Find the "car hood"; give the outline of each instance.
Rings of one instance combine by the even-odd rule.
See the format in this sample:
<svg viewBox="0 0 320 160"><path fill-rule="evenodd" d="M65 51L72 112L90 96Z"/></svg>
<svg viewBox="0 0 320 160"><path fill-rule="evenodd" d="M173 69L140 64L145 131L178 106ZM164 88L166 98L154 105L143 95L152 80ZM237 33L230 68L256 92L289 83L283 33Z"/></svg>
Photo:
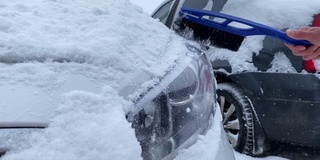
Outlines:
<svg viewBox="0 0 320 160"><path fill-rule="evenodd" d="M0 112L0 127L11 125L23 125L24 121L30 124L44 126L48 123L53 111L63 98L62 94L77 90L81 90L99 94L104 86L109 86L118 91L124 85L135 81L135 77L142 72L152 73L155 77L164 75L167 69L174 65L175 61L187 52L184 48L184 41L155 20L133 7L126 11L119 8L130 4L124 0L118 3L99 1L93 4L89 0L76 3L69 1L62 2L50 1L39 2L35 0L0 2L1 11L0 20L4 23L0 24L0 44L1 80L0 84L2 108ZM147 81L158 81L154 78L144 77L145 89L154 83ZM148 23L147 27L141 21ZM148 42L144 39L153 39ZM132 15L128 12L137 13Z"/></svg>
<svg viewBox="0 0 320 160"><path fill-rule="evenodd" d="M160 77L182 57L189 52L185 46L185 41L156 20L145 14L136 6L125 0L114 1L110 0L98 0L93 3L89 0L78 2L71 0L60 1L56 0L41 1L35 0L13 0L11 1L0 1L0 104L0 127L48 127L39 134L25 138L26 145L20 145L22 141L15 141L17 145L10 145L12 149L18 148L19 152L8 152L7 156L17 159L32 159L36 157L51 157L73 159L126 159L140 159L141 149L135 137L134 131L125 118L125 113L132 106L132 101L125 99L117 93L124 85L133 83L140 72L152 73L155 78L143 80L142 87L133 95L144 92ZM11 143L14 138L0 138ZM19 134L19 136L26 136L26 134ZM127 147L120 146L125 143Z"/></svg>

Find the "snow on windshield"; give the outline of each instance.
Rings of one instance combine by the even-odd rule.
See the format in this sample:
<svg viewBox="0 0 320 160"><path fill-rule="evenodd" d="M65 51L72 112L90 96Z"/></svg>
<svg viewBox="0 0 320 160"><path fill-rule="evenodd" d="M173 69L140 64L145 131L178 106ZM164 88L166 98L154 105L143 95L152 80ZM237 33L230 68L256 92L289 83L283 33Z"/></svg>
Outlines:
<svg viewBox="0 0 320 160"><path fill-rule="evenodd" d="M308 0L259 0L229 0L224 7L221 12L243 18L263 24L276 28L283 30L288 28L295 29L303 26L307 26L311 24L313 19L313 15L320 13L320 1ZM232 72L251 71L257 71L257 68L253 65L252 60L252 54L259 54L259 50L263 47L262 42L265 36L248 36L244 41L238 52L234 52L224 49L220 49L214 48L210 50L210 59L225 59L229 61L233 68ZM286 64L290 64L289 59L284 56L277 56L282 59L282 61L286 63L281 70L276 70L272 69L268 71L272 72L275 71L280 72L288 70L292 71L292 66ZM285 65L289 68L284 69ZM279 54L278 51L273 54Z"/></svg>

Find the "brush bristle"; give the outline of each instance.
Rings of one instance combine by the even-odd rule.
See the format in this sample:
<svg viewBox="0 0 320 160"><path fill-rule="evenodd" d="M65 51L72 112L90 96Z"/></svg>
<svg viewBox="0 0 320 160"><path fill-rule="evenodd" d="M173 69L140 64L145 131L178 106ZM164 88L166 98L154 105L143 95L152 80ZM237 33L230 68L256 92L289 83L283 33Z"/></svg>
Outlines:
<svg viewBox="0 0 320 160"><path fill-rule="evenodd" d="M208 44L215 47L228 49L234 51L238 51L245 37L237 35L220 30L215 29L210 27L199 24L183 18L178 18L175 22L173 26L173 30L174 30L180 35L188 39L192 39L198 42Z"/></svg>

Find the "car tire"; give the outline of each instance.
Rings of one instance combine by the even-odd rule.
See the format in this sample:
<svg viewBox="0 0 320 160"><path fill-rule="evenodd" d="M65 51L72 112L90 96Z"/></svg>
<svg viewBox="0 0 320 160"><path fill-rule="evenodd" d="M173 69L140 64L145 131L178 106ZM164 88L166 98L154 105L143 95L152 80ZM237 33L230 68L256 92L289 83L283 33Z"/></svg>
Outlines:
<svg viewBox="0 0 320 160"><path fill-rule="evenodd" d="M219 83L217 87L218 102L220 106L220 110L222 115L222 120L223 126L229 141L235 150L242 153L249 155L253 155L254 145L254 125L253 110L251 104L249 100L238 87L231 83Z"/></svg>

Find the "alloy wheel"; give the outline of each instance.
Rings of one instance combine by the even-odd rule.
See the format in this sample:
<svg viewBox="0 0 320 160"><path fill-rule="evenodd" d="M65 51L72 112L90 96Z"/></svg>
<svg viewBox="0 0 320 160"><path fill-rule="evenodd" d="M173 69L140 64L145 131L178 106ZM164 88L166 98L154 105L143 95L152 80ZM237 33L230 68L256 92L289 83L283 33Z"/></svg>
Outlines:
<svg viewBox="0 0 320 160"><path fill-rule="evenodd" d="M239 137L240 125L239 120L236 115L236 109L234 105L226 100L226 97L222 96L220 96L219 95L218 100L220 104L220 109L223 120L222 123L225 131L227 135L229 142L233 145L231 146L235 147L238 141Z"/></svg>

